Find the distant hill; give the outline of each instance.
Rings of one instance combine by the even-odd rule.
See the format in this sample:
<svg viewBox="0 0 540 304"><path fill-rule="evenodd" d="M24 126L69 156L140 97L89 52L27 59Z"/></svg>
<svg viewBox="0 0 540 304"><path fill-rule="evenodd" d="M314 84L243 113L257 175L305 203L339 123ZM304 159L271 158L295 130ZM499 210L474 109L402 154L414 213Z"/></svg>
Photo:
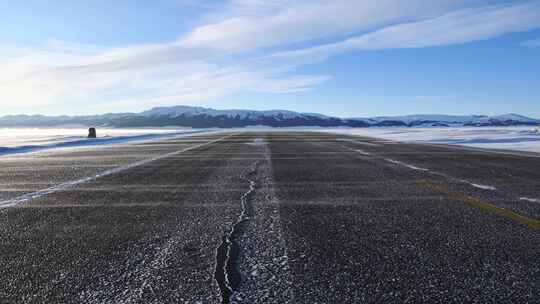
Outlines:
<svg viewBox="0 0 540 304"><path fill-rule="evenodd" d="M201 107L181 106L159 107L139 113L121 113L85 116L54 116L32 115L11 115L0 117L0 127L41 127L65 125L101 126L116 127L152 127L175 126L202 128L218 127L223 128L254 126L258 125L276 127L315 126L324 127L374 127L379 126L422 127L435 126L439 127L450 126L503 126L536 125L540 124L540 120L530 118L516 114L508 114L496 116L475 115L465 116L437 115L416 115L377 117L365 118L360 117L352 118L345 118L333 117L315 113L304 113L282 110L256 111L250 110L219 110Z"/></svg>

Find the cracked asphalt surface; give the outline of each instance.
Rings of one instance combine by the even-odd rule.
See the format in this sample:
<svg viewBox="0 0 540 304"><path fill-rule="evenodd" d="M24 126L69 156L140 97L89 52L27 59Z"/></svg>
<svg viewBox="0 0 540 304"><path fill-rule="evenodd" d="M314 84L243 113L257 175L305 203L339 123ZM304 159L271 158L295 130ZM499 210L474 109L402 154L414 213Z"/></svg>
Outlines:
<svg viewBox="0 0 540 304"><path fill-rule="evenodd" d="M241 175L257 163L249 178L256 185L245 204L249 215L234 238L240 252L232 263L242 278L230 301L237 303L540 303L540 203L533 201L540 198L540 155L510 154L457 147L396 143L378 139L311 132L257 132L214 134L97 148L54 151L0 157L0 201L6 202L26 194L148 159L155 160L86 182L63 188L0 210L0 303L223 303L216 278L216 250L242 211L241 198L251 187Z"/></svg>

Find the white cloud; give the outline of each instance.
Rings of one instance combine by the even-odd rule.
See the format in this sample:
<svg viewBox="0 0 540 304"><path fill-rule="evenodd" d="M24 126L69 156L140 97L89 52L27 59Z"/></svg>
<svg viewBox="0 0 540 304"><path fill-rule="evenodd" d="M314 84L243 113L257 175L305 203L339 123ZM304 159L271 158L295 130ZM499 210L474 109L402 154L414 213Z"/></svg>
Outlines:
<svg viewBox="0 0 540 304"><path fill-rule="evenodd" d="M415 20L439 14L444 12L451 8L472 1L446 0L429 1L419 0L400 1L394 0L364 1L336 0L332 1L313 0L309 1L297 1L293 3L286 1L237 0L233 2L233 15L219 22L198 27L190 34L179 39L181 43L194 46L207 46L228 51L243 51L261 47L281 45L338 35L344 35L367 30L390 23L407 20Z"/></svg>
<svg viewBox="0 0 540 304"><path fill-rule="evenodd" d="M353 37L340 42L299 50L282 52L268 56L267 60L273 61L278 60L285 60L304 64L322 61L333 55L348 51L430 47L457 44L489 39L509 33L532 30L540 27L540 2L501 6L493 6L464 9L448 13L438 17L416 22L404 23L383 28L366 34Z"/></svg>
<svg viewBox="0 0 540 304"><path fill-rule="evenodd" d="M306 91L330 78L318 75L310 76L286 75L278 69L270 68L260 68L238 62L234 64L222 64L210 62L211 52L194 54L190 56L184 54L176 55L181 50L176 44L166 44L109 50L88 54L82 54L76 51L67 53L62 49L56 52L50 48L46 51L24 52L19 56L11 57L0 63L0 94L4 103L13 100L28 106L39 106L66 103L66 99L73 103L90 101L105 108L130 104L138 108L140 104L173 104L206 100L241 91L249 91L273 93L284 93ZM54 64L45 64L54 57ZM196 58L205 58L208 60L200 60Z"/></svg>
<svg viewBox="0 0 540 304"><path fill-rule="evenodd" d="M489 39L505 34L530 30L540 27L540 2L514 5L467 9L454 12L432 19L419 22L402 24L393 26L361 36L350 41L353 47L367 49L404 48L414 48L455 44L459 44L474 41Z"/></svg>
<svg viewBox="0 0 540 304"><path fill-rule="evenodd" d="M512 32L525 31L540 27L540 3L530 2L500 6L477 6L477 0L444 0L432 1L416 0L344 1L303 0L294 2L279 0L231 0L220 15L208 16L207 23L195 28L191 32L168 43L137 45L112 48L50 40L39 46L12 46L0 48L0 102L11 105L38 106L70 103L77 106L90 100L94 107L121 110L132 106L136 107L193 102L215 98L232 93L248 91L278 93L303 92L331 79L331 75L295 75L294 67L305 64L322 61L335 54L347 51L438 46L488 39ZM301 42L315 47L294 50L294 46ZM190 0L178 2L184 5L197 5ZM343 41L320 45L320 41L335 41L339 39Z"/></svg>

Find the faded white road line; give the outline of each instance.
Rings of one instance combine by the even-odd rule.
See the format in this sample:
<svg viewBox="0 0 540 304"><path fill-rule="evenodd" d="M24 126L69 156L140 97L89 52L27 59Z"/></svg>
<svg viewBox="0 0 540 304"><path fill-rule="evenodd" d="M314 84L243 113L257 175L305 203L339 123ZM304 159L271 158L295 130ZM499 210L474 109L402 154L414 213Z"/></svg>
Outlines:
<svg viewBox="0 0 540 304"><path fill-rule="evenodd" d="M361 154L366 156L370 156L371 154L371 153L358 149L355 150L355 151Z"/></svg>
<svg viewBox="0 0 540 304"><path fill-rule="evenodd" d="M540 203L540 199L531 198L525 197L520 197L520 200L525 201L531 202Z"/></svg>
<svg viewBox="0 0 540 304"><path fill-rule="evenodd" d="M471 182L463 179L459 179L444 173L433 171L429 169L420 167L413 165L400 161L388 158L381 158L387 162L405 167L413 170L427 172L431 174L442 176L459 182L464 183L476 188L488 191L497 191L497 188L493 186ZM343 146L343 147L363 155L368 156L372 154L359 149L354 149L347 147ZM521 200L540 203L540 200L523 197L518 198Z"/></svg>
<svg viewBox="0 0 540 304"><path fill-rule="evenodd" d="M465 180L462 181L465 182L476 188L493 191L497 190L497 188L493 186L486 185L469 182Z"/></svg>
<svg viewBox="0 0 540 304"><path fill-rule="evenodd" d="M496 187L488 185L480 184L468 181L469 180L459 179L454 177L447 174L442 173L419 167L403 162L392 159L386 158L384 160L388 162L402 166L413 170L422 171L441 176L464 183L468 184L473 187L484 190L492 191L496 191L497 189Z"/></svg>
<svg viewBox="0 0 540 304"><path fill-rule="evenodd" d="M140 161L130 164L114 168L97 174L72 181L62 183L52 187L25 194L9 200L0 201L0 208L4 208L11 207L54 193L68 189L78 185L93 181L99 178L122 172L126 170L141 166L162 159L173 156L195 149L221 141L234 135L233 133L208 142L188 147L184 149Z"/></svg>
<svg viewBox="0 0 540 304"><path fill-rule="evenodd" d="M410 169L421 171L428 171L432 172L428 169L419 167L399 161L387 158L385 158L385 161L395 164L403 166Z"/></svg>

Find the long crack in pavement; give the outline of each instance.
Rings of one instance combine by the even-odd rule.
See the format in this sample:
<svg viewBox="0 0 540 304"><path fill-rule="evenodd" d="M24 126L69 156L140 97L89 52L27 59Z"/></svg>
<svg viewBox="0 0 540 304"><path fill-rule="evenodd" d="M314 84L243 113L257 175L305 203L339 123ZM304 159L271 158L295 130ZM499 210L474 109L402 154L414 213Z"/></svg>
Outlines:
<svg viewBox="0 0 540 304"><path fill-rule="evenodd" d="M253 212L250 203L250 196L255 190L256 185L255 181L250 179L250 176L256 173L259 163L258 161L249 167L246 173L242 174L241 179L245 180L249 184L249 188L241 197L241 210L240 214L227 233L223 236L223 240L216 252L216 264L215 279L219 286L221 292L223 304L228 304L235 291L237 290L241 280L241 276L236 267L239 254L239 248L236 240L244 231L243 227L244 223L248 220Z"/></svg>

